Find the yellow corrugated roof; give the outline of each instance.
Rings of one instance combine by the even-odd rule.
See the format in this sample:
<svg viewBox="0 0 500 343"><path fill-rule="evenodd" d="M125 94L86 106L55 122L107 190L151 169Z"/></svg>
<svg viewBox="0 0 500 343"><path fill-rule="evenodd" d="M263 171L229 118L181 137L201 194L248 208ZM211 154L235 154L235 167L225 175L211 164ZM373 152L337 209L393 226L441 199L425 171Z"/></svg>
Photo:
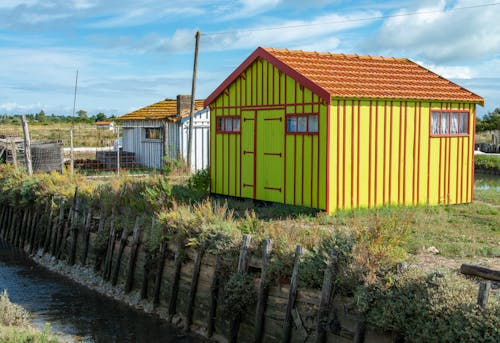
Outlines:
<svg viewBox="0 0 500 343"><path fill-rule="evenodd" d="M142 108L132 112L124 115L117 118L117 120L163 120L176 121L180 119L189 115L189 109L186 110L178 116L177 109L177 103L176 99L170 99L168 98L163 100ZM195 100L195 112L203 109L203 99L201 100Z"/></svg>

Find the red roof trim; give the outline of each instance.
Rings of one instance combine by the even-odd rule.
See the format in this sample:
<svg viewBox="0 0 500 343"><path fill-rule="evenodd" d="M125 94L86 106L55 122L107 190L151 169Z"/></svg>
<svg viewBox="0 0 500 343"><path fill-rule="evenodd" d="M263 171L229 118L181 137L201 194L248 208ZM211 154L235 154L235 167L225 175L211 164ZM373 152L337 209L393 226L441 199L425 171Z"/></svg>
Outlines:
<svg viewBox="0 0 500 343"><path fill-rule="evenodd" d="M259 47L235 70L208 96L204 102L204 107L208 106L245 70L259 57L266 60L278 69L301 84L310 89L314 93L329 103L330 103L330 93L320 86L315 83L280 60L261 47Z"/></svg>

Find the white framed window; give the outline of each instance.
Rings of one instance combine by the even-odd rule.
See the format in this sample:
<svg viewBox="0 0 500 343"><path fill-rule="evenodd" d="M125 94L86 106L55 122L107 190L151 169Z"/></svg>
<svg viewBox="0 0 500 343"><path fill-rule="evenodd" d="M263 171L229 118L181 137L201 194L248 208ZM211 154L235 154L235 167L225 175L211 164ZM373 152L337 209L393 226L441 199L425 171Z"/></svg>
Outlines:
<svg viewBox="0 0 500 343"><path fill-rule="evenodd" d="M301 114L287 115L286 126L286 134L318 134L319 130L319 119L318 114L315 113L311 114Z"/></svg>
<svg viewBox="0 0 500 343"><path fill-rule="evenodd" d="M240 133L240 117L238 116L217 116L216 119L216 132L219 133Z"/></svg>
<svg viewBox="0 0 500 343"><path fill-rule="evenodd" d="M449 110L431 110L431 119L430 132L431 136L444 136L467 135L469 134L469 117L470 113L469 111Z"/></svg>

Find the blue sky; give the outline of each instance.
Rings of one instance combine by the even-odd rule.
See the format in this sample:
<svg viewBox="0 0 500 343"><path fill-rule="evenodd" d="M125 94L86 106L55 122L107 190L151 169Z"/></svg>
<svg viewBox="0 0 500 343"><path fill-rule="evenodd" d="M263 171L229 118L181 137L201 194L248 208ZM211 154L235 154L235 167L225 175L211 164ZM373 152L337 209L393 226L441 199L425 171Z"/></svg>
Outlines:
<svg viewBox="0 0 500 343"><path fill-rule="evenodd" d="M197 98L205 98L258 46L409 58L486 98L486 107L478 107L478 113L482 115L500 106L500 5L463 8L479 5L494 4L496 0L420 1L265 0L201 1L140 0L0 0L0 109L0 113L35 113L43 110L47 113L70 115L72 111L75 74L79 69L79 85L77 109L84 109L91 115L98 112L120 115L168 97L190 93L195 31L201 30ZM423 13L416 15L404 15L415 12Z"/></svg>

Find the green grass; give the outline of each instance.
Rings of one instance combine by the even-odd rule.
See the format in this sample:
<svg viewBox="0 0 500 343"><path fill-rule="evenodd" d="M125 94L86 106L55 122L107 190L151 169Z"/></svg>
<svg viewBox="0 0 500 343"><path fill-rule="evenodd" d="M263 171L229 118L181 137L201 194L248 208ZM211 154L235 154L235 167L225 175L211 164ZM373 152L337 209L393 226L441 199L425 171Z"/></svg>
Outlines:
<svg viewBox="0 0 500 343"><path fill-rule="evenodd" d="M484 190L475 190L475 200L490 204L491 205L496 206L500 206L500 191L498 191L494 189L488 189Z"/></svg>

